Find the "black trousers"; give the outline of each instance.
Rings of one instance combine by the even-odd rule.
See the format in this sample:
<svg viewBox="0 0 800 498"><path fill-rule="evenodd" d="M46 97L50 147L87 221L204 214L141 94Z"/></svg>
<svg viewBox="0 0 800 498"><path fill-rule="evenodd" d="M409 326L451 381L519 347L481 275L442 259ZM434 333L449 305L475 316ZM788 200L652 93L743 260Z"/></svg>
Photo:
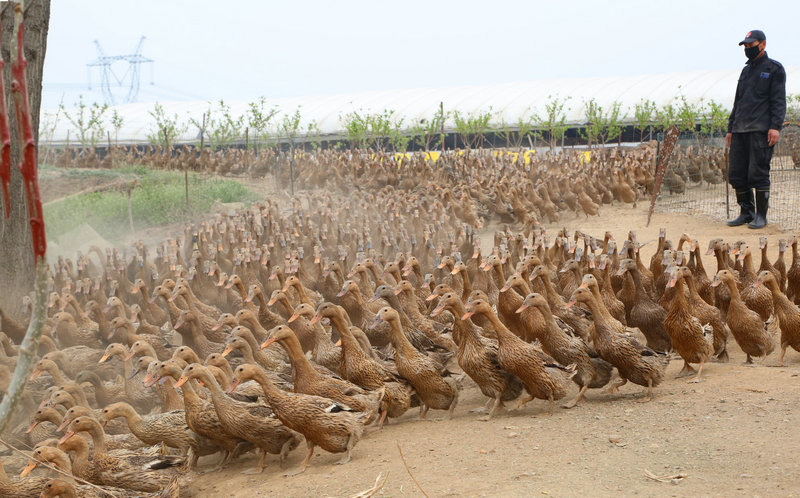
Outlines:
<svg viewBox="0 0 800 498"><path fill-rule="evenodd" d="M770 164L774 149L768 145L767 131L757 131L744 133L733 133L729 154L729 161L728 178L731 185L735 190L758 189L770 189Z"/></svg>

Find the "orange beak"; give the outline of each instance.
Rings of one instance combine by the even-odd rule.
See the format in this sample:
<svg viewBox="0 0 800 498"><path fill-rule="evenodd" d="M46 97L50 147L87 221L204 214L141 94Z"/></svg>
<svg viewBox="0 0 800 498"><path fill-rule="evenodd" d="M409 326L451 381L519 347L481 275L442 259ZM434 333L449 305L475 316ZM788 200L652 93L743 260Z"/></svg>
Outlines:
<svg viewBox="0 0 800 498"><path fill-rule="evenodd" d="M432 311L430 315L431 317L435 317L441 314L444 310L445 309L443 305L439 305Z"/></svg>
<svg viewBox="0 0 800 498"><path fill-rule="evenodd" d="M182 375L179 379L174 386L175 388L179 388L189 380L187 376L186 375Z"/></svg>
<svg viewBox="0 0 800 498"><path fill-rule="evenodd" d="M33 380L40 376L42 372L42 370L35 368L32 372L29 378L29 380Z"/></svg>
<svg viewBox="0 0 800 498"><path fill-rule="evenodd" d="M459 273L459 269L455 268L451 271L450 275L455 275Z"/></svg>
<svg viewBox="0 0 800 498"><path fill-rule="evenodd" d="M516 310L515 311L516 314L519 314L525 311L530 306L527 304L523 304Z"/></svg>
<svg viewBox="0 0 800 498"><path fill-rule="evenodd" d="M425 301L430 302L434 300L438 297L439 297L438 294L430 294L425 300Z"/></svg>
<svg viewBox="0 0 800 498"><path fill-rule="evenodd" d="M174 327L176 329L180 328L185 322L184 321L182 318L179 318L177 321L177 322Z"/></svg>
<svg viewBox="0 0 800 498"><path fill-rule="evenodd" d="M104 363L109 357L109 355L108 354L104 354L100 359L98 362L99 363Z"/></svg>
<svg viewBox="0 0 800 498"><path fill-rule="evenodd" d="M221 323L216 323L211 329L211 331L215 331L220 329L222 325Z"/></svg>
<svg viewBox="0 0 800 498"><path fill-rule="evenodd" d="M576 302L575 300L571 300L565 305L565 309L568 309L572 307L576 304Z"/></svg>
<svg viewBox="0 0 800 498"><path fill-rule="evenodd" d="M277 299L278 298L273 296L268 302L268 306L273 306L277 300Z"/></svg>
<svg viewBox="0 0 800 498"><path fill-rule="evenodd" d="M30 433L31 432L38 426L39 422L40 421L33 421L30 425L26 431L26 433Z"/></svg>
<svg viewBox="0 0 800 498"><path fill-rule="evenodd" d="M231 393L240 385L241 381L238 379L234 378L231 382L230 386L226 392L230 394Z"/></svg>
<svg viewBox="0 0 800 498"><path fill-rule="evenodd" d="M69 431L64 434L64 436L59 440L59 444L63 443L70 439L75 433L73 431ZM62 427L58 428L61 429L61 428Z"/></svg>
<svg viewBox="0 0 800 498"><path fill-rule="evenodd" d="M402 289L398 288L399 289L395 289L394 292L395 295L399 295L402 291Z"/></svg>
<svg viewBox="0 0 800 498"><path fill-rule="evenodd" d="M130 360L134 355L136 353L132 352L129 352L127 356L123 359L126 361Z"/></svg>
<svg viewBox="0 0 800 498"><path fill-rule="evenodd" d="M293 323L300 315L295 312L287 321L289 323Z"/></svg>
<svg viewBox="0 0 800 498"><path fill-rule="evenodd" d="M474 315L474 311L467 311L461 318L461 320L466 320L470 318Z"/></svg>
<svg viewBox="0 0 800 498"><path fill-rule="evenodd" d="M757 280L753 282L752 285L753 288L757 288L761 287L762 283L760 280Z"/></svg>
<svg viewBox="0 0 800 498"><path fill-rule="evenodd" d="M510 289L510 285L509 284L505 284L499 291L500 292L505 292L509 290Z"/></svg>
<svg viewBox="0 0 800 498"><path fill-rule="evenodd" d="M266 348L270 345L275 342L276 339L271 337L270 337L261 345L260 349L262 350Z"/></svg>
<svg viewBox="0 0 800 498"><path fill-rule="evenodd" d="M37 462L30 460L27 465L20 474L20 479L22 479L29 475L31 471L37 467Z"/></svg>
<svg viewBox="0 0 800 498"><path fill-rule="evenodd" d="M335 346L339 346L340 348L341 344L341 339L339 339L335 344Z"/></svg>
<svg viewBox="0 0 800 498"><path fill-rule="evenodd" d="M223 356L221 357L226 357L233 349L232 347L228 346L226 346L226 347L221 354Z"/></svg>
<svg viewBox="0 0 800 498"><path fill-rule="evenodd" d="M322 317L318 314L315 314L315 315L312 319L309 324L309 326L313 326L319 323Z"/></svg>
<svg viewBox="0 0 800 498"><path fill-rule="evenodd" d="M589 285L587 282L582 282L579 288L588 289Z"/></svg>

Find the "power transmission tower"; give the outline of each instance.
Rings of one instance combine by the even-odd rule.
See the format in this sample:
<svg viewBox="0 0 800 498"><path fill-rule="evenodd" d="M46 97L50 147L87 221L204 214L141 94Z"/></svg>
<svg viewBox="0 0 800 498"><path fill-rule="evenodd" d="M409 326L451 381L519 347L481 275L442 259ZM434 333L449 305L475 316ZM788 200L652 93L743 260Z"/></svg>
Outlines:
<svg viewBox="0 0 800 498"><path fill-rule="evenodd" d="M98 53L98 58L87 64L89 75L89 87L91 91L91 68L99 66L101 73L101 87L106 103L113 106L117 103L112 89L112 85L121 87L127 84L128 92L124 99L120 103L128 103L135 102L138 95L140 82L140 65L150 62L151 78L150 84L153 84L152 77L152 66L153 60L143 56L141 50L145 37L142 35L134 52L128 55L106 56L98 40L94 40ZM113 70L113 64L119 61L129 62L126 71L120 76Z"/></svg>

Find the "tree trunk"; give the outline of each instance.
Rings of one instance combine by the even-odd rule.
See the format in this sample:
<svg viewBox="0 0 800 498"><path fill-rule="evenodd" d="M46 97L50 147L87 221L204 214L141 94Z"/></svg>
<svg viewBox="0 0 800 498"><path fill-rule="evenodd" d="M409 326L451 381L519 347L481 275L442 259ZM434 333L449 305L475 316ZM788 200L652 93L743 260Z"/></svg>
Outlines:
<svg viewBox="0 0 800 498"><path fill-rule="evenodd" d="M4 209L0 205L0 288L0 307L12 316L18 316L22 296L33 289L35 271L29 220L22 176L18 168L20 158L19 135L14 104L11 92L11 62L16 55L9 52L10 41L13 33L13 5L3 1L0 5L2 28L2 56L5 63L3 74L11 135L10 219L6 219ZM24 53L28 62L26 70L31 117L35 140L38 145L38 136L42 89L43 68L50 14L50 0L40 0L31 2L24 15L25 28Z"/></svg>

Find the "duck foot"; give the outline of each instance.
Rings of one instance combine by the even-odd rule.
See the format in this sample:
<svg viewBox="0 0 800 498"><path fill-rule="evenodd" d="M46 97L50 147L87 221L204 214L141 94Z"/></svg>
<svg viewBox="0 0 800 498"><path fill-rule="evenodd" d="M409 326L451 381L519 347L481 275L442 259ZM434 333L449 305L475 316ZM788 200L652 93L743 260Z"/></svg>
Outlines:
<svg viewBox="0 0 800 498"><path fill-rule="evenodd" d="M257 468L248 469L241 472L242 474L247 475L257 475L263 473L263 467L255 467Z"/></svg>
<svg viewBox="0 0 800 498"><path fill-rule="evenodd" d="M696 372L696 371L692 366L687 363L689 362L684 362L684 365L681 371L677 374L675 378L677 379L679 378L686 377Z"/></svg>
<svg viewBox="0 0 800 498"><path fill-rule="evenodd" d="M716 356L716 361L723 363L727 363L730 359L727 350L724 350Z"/></svg>

